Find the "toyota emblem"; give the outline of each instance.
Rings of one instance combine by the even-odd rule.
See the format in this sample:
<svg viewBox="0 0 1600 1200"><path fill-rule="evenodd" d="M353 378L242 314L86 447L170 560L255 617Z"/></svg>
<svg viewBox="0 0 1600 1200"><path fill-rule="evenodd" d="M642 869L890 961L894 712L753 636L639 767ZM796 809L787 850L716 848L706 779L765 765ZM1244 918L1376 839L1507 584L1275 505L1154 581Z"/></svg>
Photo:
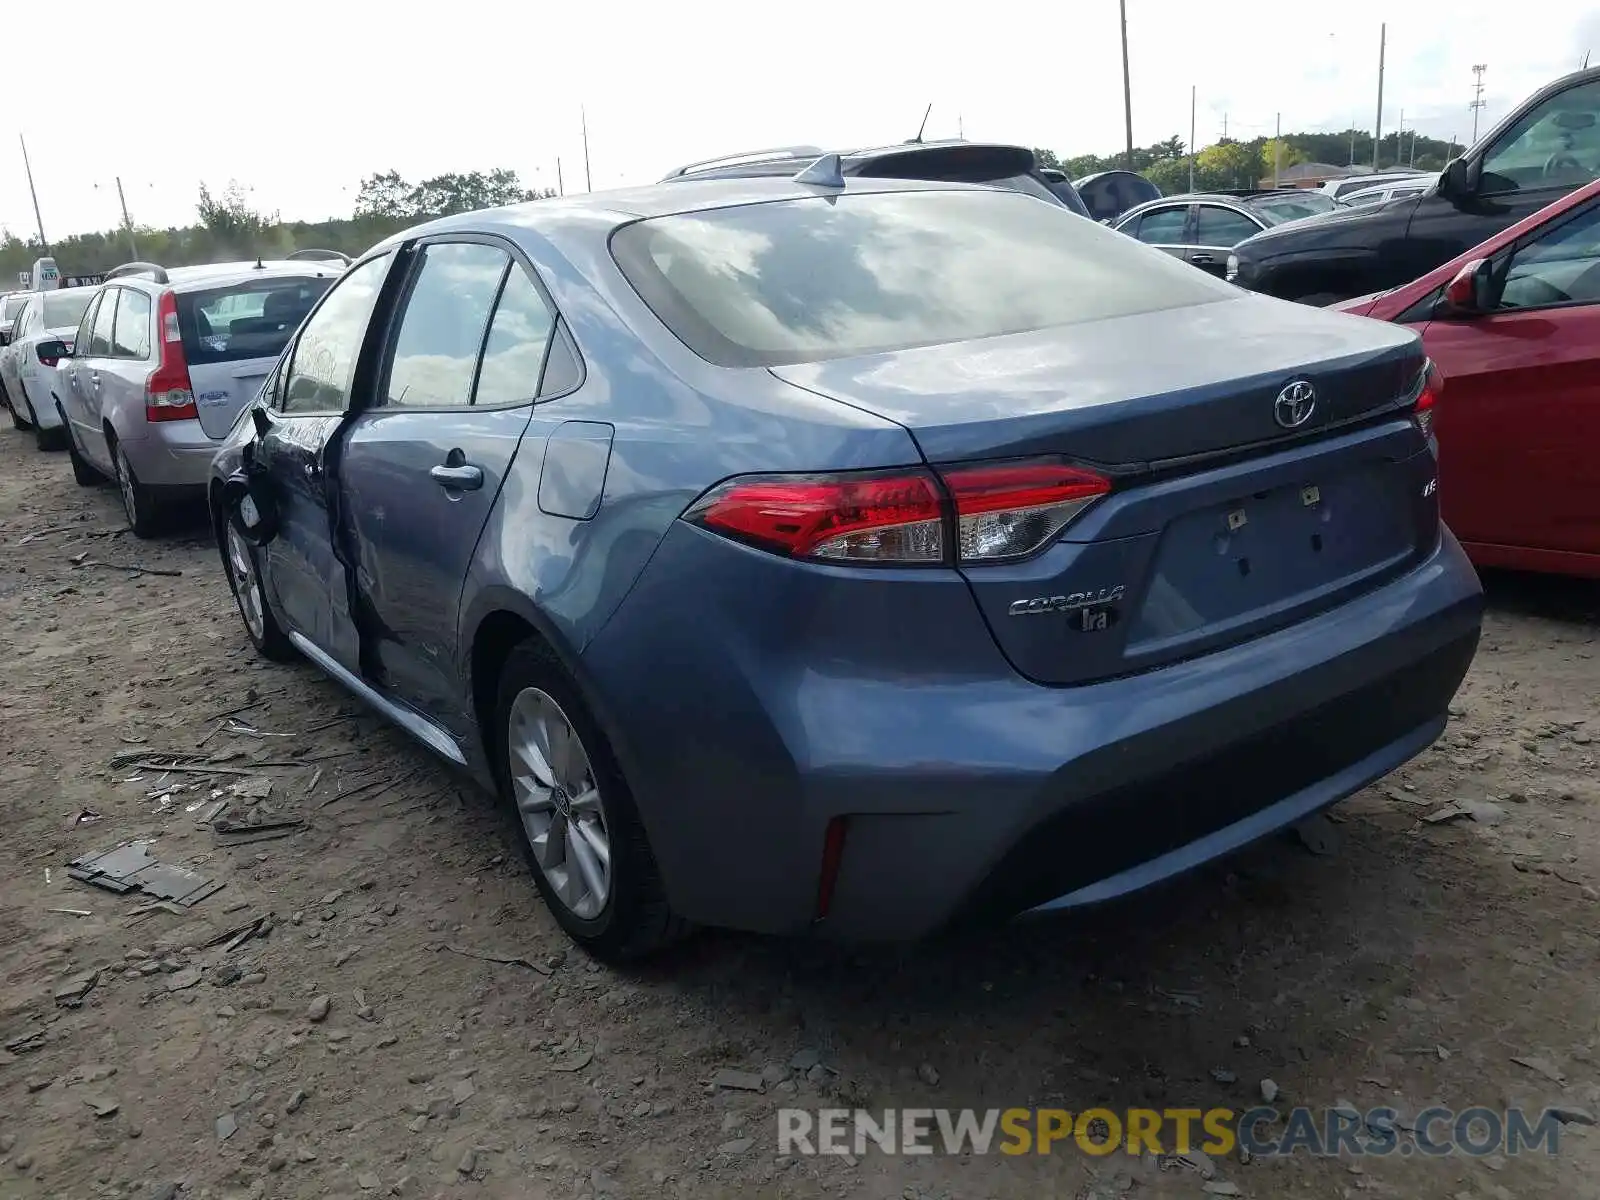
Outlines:
<svg viewBox="0 0 1600 1200"><path fill-rule="evenodd" d="M1274 416L1277 423L1285 429L1295 429L1305 424L1314 413L1316 404L1316 393L1312 384L1304 380L1296 380L1285 386L1277 395L1274 407Z"/></svg>

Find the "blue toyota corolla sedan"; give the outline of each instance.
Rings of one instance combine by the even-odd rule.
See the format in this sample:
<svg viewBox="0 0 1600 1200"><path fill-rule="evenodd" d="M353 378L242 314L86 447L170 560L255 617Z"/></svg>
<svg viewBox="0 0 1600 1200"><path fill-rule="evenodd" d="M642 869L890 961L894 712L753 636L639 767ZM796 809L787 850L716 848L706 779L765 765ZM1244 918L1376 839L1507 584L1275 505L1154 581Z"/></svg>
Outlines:
<svg viewBox="0 0 1600 1200"><path fill-rule="evenodd" d="M389 239L351 266L311 312L217 458L210 498L220 552L251 641L267 657L303 656L504 799L548 907L575 941L606 959L651 952L697 924L868 940L915 938L962 922L1095 903L1167 878L1317 812L1392 770L1433 742L1477 646L1483 602L1476 577L1438 515L1431 417L1438 384L1412 331L1252 295L1030 195L973 185L845 178L827 157L793 177L688 181L448 217Z"/></svg>

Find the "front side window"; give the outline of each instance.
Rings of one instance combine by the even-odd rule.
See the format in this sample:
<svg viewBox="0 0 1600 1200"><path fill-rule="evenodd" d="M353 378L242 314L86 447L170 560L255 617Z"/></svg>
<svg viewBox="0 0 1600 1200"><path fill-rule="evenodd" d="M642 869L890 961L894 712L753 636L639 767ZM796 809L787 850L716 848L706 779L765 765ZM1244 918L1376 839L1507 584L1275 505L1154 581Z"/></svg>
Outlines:
<svg viewBox="0 0 1600 1200"><path fill-rule="evenodd" d="M767 202L639 220L616 231L610 243L620 270L658 316L695 354L722 366L766 366L833 359L1004 335L1238 298L1236 289L1166 255L1151 255L1121 234L1019 193L987 190L863 192Z"/></svg>
<svg viewBox="0 0 1600 1200"><path fill-rule="evenodd" d="M104 290L95 294L80 321L74 340L76 354L86 354L92 339L92 331L101 297L107 294ZM114 290L111 291L112 300L114 304Z"/></svg>
<svg viewBox="0 0 1600 1200"><path fill-rule="evenodd" d="M29 297L27 293L19 293L5 297L0 303L0 322L14 321Z"/></svg>
<svg viewBox="0 0 1600 1200"><path fill-rule="evenodd" d="M88 353L94 357L109 357L112 353L115 315L120 294L127 289L115 288L107 291L98 307L90 337Z"/></svg>
<svg viewBox="0 0 1600 1200"><path fill-rule="evenodd" d="M1246 216L1225 208L1213 205L1201 205L1198 214L1196 243L1209 247L1230 247L1260 231L1260 226Z"/></svg>
<svg viewBox="0 0 1600 1200"><path fill-rule="evenodd" d="M464 406L472 403L474 379L490 315L511 257L503 250L480 243L432 243L419 250L414 275L394 345L383 402L388 406L425 408Z"/></svg>
<svg viewBox="0 0 1600 1200"><path fill-rule="evenodd" d="M1183 243L1188 210L1186 205L1155 210L1144 214L1138 221L1136 236L1139 241L1153 245L1178 245Z"/></svg>
<svg viewBox="0 0 1600 1200"><path fill-rule="evenodd" d="M113 340L113 354L118 357L144 359L149 357L151 343L152 305L149 297L145 293L126 287L118 292Z"/></svg>
<svg viewBox="0 0 1600 1200"><path fill-rule="evenodd" d="M1591 203L1587 210L1516 250L1502 269L1504 276L1496 308L1504 310L1578 303L1589 304L1600 302L1600 203Z"/></svg>
<svg viewBox="0 0 1600 1200"><path fill-rule="evenodd" d="M391 258L385 254L354 267L334 284L316 311L307 319L294 349L283 392L282 411L288 414L342 412L346 405L351 379L366 333L368 321Z"/></svg>
<svg viewBox="0 0 1600 1200"><path fill-rule="evenodd" d="M1530 110L1485 152L1480 190L1484 195L1546 187L1576 188L1600 176L1600 80L1567 89Z"/></svg>

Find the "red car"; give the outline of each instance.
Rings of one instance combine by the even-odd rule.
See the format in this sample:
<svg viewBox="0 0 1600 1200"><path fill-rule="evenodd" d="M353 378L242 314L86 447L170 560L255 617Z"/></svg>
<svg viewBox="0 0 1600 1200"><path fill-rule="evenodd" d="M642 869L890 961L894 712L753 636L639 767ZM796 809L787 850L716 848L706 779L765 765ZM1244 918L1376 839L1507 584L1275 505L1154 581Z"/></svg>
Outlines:
<svg viewBox="0 0 1600 1200"><path fill-rule="evenodd" d="M1477 565L1600 578L1600 327L1600 186L1600 179L1566 196L1408 285L1336 305L1343 311L1416 326L1444 381L1433 422L1440 446L1440 498L1444 518Z"/></svg>

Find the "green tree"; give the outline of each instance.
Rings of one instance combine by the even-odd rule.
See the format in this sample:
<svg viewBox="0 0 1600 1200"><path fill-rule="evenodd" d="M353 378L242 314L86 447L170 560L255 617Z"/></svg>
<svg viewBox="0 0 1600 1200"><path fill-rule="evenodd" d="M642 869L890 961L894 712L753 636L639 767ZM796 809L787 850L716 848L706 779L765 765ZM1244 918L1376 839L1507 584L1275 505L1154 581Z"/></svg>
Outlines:
<svg viewBox="0 0 1600 1200"><path fill-rule="evenodd" d="M413 218L416 214L412 202L413 186L392 169L386 172L376 173L361 180L354 208L356 218L377 218L387 220L401 220Z"/></svg>
<svg viewBox="0 0 1600 1200"><path fill-rule="evenodd" d="M1259 151L1247 145L1232 141L1223 141L1201 150L1197 156L1197 187L1204 189L1221 188L1244 188L1257 186L1260 161Z"/></svg>
<svg viewBox="0 0 1600 1200"><path fill-rule="evenodd" d="M1261 146L1261 178L1271 181L1275 170L1280 172L1300 163L1311 161L1308 155L1292 143L1290 139L1269 139Z"/></svg>

